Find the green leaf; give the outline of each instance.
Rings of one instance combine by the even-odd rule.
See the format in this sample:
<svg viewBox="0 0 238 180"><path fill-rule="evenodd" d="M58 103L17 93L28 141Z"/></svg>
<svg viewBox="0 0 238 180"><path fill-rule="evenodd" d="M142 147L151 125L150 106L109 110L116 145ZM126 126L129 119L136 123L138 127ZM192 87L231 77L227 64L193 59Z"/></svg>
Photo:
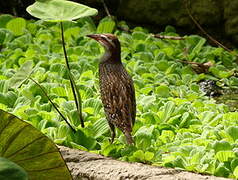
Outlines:
<svg viewBox="0 0 238 180"><path fill-rule="evenodd" d="M144 153L144 157L146 161L151 161L154 157L154 153L152 152L148 152L148 151Z"/></svg>
<svg viewBox="0 0 238 180"><path fill-rule="evenodd" d="M0 177L1 179L18 180L27 180L28 178L28 176L25 170L21 167L15 163L5 158L0 157Z"/></svg>
<svg viewBox="0 0 238 180"><path fill-rule="evenodd" d="M9 106L7 107L13 107L17 99L18 98L16 93L12 91L8 91L7 93L0 93L0 103L7 105Z"/></svg>
<svg viewBox="0 0 238 180"><path fill-rule="evenodd" d="M179 167L185 169L186 165L186 163L185 158L179 155L180 156L177 156L175 160L174 159L173 163L175 167Z"/></svg>
<svg viewBox="0 0 238 180"><path fill-rule="evenodd" d="M207 40L197 35L191 35L193 36L188 36L185 40L190 50L189 59L192 59L196 57L196 56L201 50L206 41Z"/></svg>
<svg viewBox="0 0 238 180"><path fill-rule="evenodd" d="M169 97L170 95L170 88L168 86L164 85L161 85L155 88L157 89L155 90L156 94L158 94L159 97Z"/></svg>
<svg viewBox="0 0 238 180"><path fill-rule="evenodd" d="M164 71L165 71L171 66L169 65L167 60L161 60L157 62L156 65L157 66L159 70Z"/></svg>
<svg viewBox="0 0 238 180"><path fill-rule="evenodd" d="M234 169L233 173L236 178L238 178L238 166Z"/></svg>
<svg viewBox="0 0 238 180"><path fill-rule="evenodd" d="M133 153L133 156L137 159L141 161L144 161L144 152L141 150L137 150L137 151Z"/></svg>
<svg viewBox="0 0 238 180"><path fill-rule="evenodd" d="M197 44L193 49L191 53L194 54L192 53L196 53L196 54L200 52L202 48L203 45L205 44L206 40L207 39L201 38L198 42Z"/></svg>
<svg viewBox="0 0 238 180"><path fill-rule="evenodd" d="M69 1L63 0L51 0L49 1L38 1L31 5L27 7L26 11L33 16L40 19L47 21L55 21L59 22L66 21L72 21L81 18L89 16L92 16L97 14L97 10L93 8L88 8L90 7L81 4Z"/></svg>
<svg viewBox="0 0 238 180"><path fill-rule="evenodd" d="M25 62L17 72L10 80L10 86L16 88L18 88L29 76L32 72L32 71L34 65L33 61L29 61Z"/></svg>
<svg viewBox="0 0 238 180"><path fill-rule="evenodd" d="M209 69L210 73L211 71L213 75L219 78L227 78L233 75L235 73L232 71L227 71L221 70L216 67L210 67Z"/></svg>
<svg viewBox="0 0 238 180"><path fill-rule="evenodd" d="M95 138L87 135L87 129L85 128L81 128L76 130L78 131L70 136L72 136L73 142L74 142L79 145L81 145L89 150L91 150L95 147L97 142L96 142Z"/></svg>
<svg viewBox="0 0 238 180"><path fill-rule="evenodd" d="M102 154L105 156L111 156L116 157L117 155L118 149L122 148L121 147L121 145L113 144L110 144L106 145L106 146L102 148Z"/></svg>
<svg viewBox="0 0 238 180"><path fill-rule="evenodd" d="M53 93L60 97L67 97L66 89L62 87L55 87L51 89L52 93Z"/></svg>
<svg viewBox="0 0 238 180"><path fill-rule="evenodd" d="M144 96L144 94L141 98L140 100L139 98L139 103L144 107L150 106L152 104L156 101L156 97L154 96Z"/></svg>
<svg viewBox="0 0 238 180"><path fill-rule="evenodd" d="M106 119L104 118L102 118L98 120L93 124L93 127L94 137L97 138L99 137L108 131L109 129L108 123Z"/></svg>
<svg viewBox="0 0 238 180"><path fill-rule="evenodd" d="M24 32L24 31L26 27L26 20L22 18L16 18L11 20L7 23L6 28L14 33L14 35L19 36L25 33Z"/></svg>
<svg viewBox="0 0 238 180"><path fill-rule="evenodd" d="M220 151L224 151L228 150L228 151L232 149L232 147L230 143L226 141L216 141L213 145L213 149L214 149L216 153Z"/></svg>
<svg viewBox="0 0 238 180"><path fill-rule="evenodd" d="M172 142L175 136L173 131L169 130L163 130L161 136L159 137L162 141L164 143L168 143Z"/></svg>
<svg viewBox="0 0 238 180"><path fill-rule="evenodd" d="M4 15L0 15L0 28L5 28L7 23L12 19L13 19L13 16L8 14L2 14Z"/></svg>
<svg viewBox="0 0 238 180"><path fill-rule="evenodd" d="M175 109L175 103L171 101L170 101L165 104L163 113L162 118L163 122L166 122L171 116Z"/></svg>
<svg viewBox="0 0 238 180"><path fill-rule="evenodd" d="M139 128L135 134L135 136L146 136L151 137L154 130L154 126L146 127L147 126L142 126L140 129Z"/></svg>
<svg viewBox="0 0 238 180"><path fill-rule="evenodd" d="M225 163L220 163L216 169L215 170L214 175L217 176L228 177L229 173L230 175L230 170L223 164Z"/></svg>
<svg viewBox="0 0 238 180"><path fill-rule="evenodd" d="M25 81L32 72L33 66L34 66L33 61L28 61L24 63L21 67L16 73L17 74L14 74L10 80L10 86L17 88L18 87Z"/></svg>
<svg viewBox="0 0 238 180"><path fill-rule="evenodd" d="M81 94L80 94L78 86L77 86L73 77L70 71L69 70L69 75L72 83L71 87L73 91L73 87L75 92L76 97L75 98L75 102L78 114L78 119L80 120L82 128L83 126L84 128L84 124L82 112L82 103Z"/></svg>
<svg viewBox="0 0 238 180"><path fill-rule="evenodd" d="M80 35L80 28L78 27L70 27L72 28L68 28L67 31L66 29L64 33L66 41L69 40L70 40L70 38L74 37L74 38L78 36L79 33Z"/></svg>
<svg viewBox="0 0 238 180"><path fill-rule="evenodd" d="M115 22L111 17L107 17L103 19L99 22L99 24L97 28L97 33L113 33L113 32L115 28L116 23Z"/></svg>
<svg viewBox="0 0 238 180"><path fill-rule="evenodd" d="M5 80L0 80L0 92L5 93L8 91L9 87L9 81Z"/></svg>
<svg viewBox="0 0 238 180"><path fill-rule="evenodd" d="M236 158L232 160L231 163L231 169L235 171L236 167L238 167L238 159Z"/></svg>
<svg viewBox="0 0 238 180"><path fill-rule="evenodd" d="M88 71L84 71L80 76L80 79L81 81L90 80L94 78L93 71L91 70L86 70Z"/></svg>
<svg viewBox="0 0 238 180"><path fill-rule="evenodd" d="M0 44L4 44L3 43L6 37L6 33L4 29L0 29Z"/></svg>
<svg viewBox="0 0 238 180"><path fill-rule="evenodd" d="M227 130L227 133L231 136L234 141L236 141L238 138L238 126L231 126L233 127L229 127Z"/></svg>
<svg viewBox="0 0 238 180"><path fill-rule="evenodd" d="M132 35L133 39L140 40L145 40L147 38L147 34L143 33L145 32L136 31L132 33Z"/></svg>
<svg viewBox="0 0 238 180"><path fill-rule="evenodd" d="M22 167L28 173L29 179L53 179L51 178L60 179L66 179L64 180L72 179L67 167L54 143L50 140L43 134L29 124L8 113L4 111L0 110L0 156L6 158Z"/></svg>
<svg viewBox="0 0 238 180"><path fill-rule="evenodd" d="M220 151L216 153L215 158L219 160L221 162L225 162L229 160L230 158L234 158L235 156L234 152L232 151Z"/></svg>
<svg viewBox="0 0 238 180"><path fill-rule="evenodd" d="M176 30L173 26L170 25L167 25L165 28L165 32L167 33L172 32L174 32L175 34Z"/></svg>
<svg viewBox="0 0 238 180"><path fill-rule="evenodd" d="M149 128L145 126L142 126L135 134L136 139L136 143L137 147L139 147L144 150L146 150L146 148L150 147L151 143L152 135L154 134L152 134L154 130L154 126L149 127Z"/></svg>
<svg viewBox="0 0 238 180"><path fill-rule="evenodd" d="M70 143L74 149L80 149L78 150L88 151L86 147L85 149L85 147L80 145L73 142L70 142Z"/></svg>
<svg viewBox="0 0 238 180"><path fill-rule="evenodd" d="M189 118L189 114L190 113L187 112L183 113L183 114L181 118L181 122L179 126L179 127L183 127L186 126L187 121L188 123Z"/></svg>

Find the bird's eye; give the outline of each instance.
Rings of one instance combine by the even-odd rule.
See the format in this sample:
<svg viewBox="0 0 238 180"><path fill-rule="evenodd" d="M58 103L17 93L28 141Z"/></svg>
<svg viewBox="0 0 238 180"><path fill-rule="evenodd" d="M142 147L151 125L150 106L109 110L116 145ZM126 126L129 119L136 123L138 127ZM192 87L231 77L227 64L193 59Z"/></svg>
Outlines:
<svg viewBox="0 0 238 180"><path fill-rule="evenodd" d="M113 41L111 39L105 36L106 37L103 37L105 40L111 43Z"/></svg>
<svg viewBox="0 0 238 180"><path fill-rule="evenodd" d="M109 43L112 47L115 47L115 45L112 39L111 39L106 36L101 36L103 40L104 40Z"/></svg>

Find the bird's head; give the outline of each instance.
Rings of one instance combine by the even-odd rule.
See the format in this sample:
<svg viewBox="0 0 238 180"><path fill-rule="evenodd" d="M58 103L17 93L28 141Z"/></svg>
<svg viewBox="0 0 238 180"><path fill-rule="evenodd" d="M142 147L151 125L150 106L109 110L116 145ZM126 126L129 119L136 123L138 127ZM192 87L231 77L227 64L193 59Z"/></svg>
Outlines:
<svg viewBox="0 0 238 180"><path fill-rule="evenodd" d="M115 35L111 34L90 34L92 35L87 35L87 37L89 37L97 41L104 47L109 50L119 49L118 48L120 47L120 43L118 39Z"/></svg>
<svg viewBox="0 0 238 180"><path fill-rule="evenodd" d="M120 43L118 39L115 35L111 34L91 34L86 36L89 37L97 41L105 48L106 52L106 54L110 55L112 57L119 57L120 59L121 48Z"/></svg>

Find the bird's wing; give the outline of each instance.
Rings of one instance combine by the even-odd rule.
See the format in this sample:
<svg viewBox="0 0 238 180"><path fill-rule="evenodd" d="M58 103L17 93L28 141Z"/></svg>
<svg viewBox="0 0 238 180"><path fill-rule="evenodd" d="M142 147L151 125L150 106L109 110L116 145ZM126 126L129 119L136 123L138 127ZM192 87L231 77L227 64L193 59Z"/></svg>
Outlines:
<svg viewBox="0 0 238 180"><path fill-rule="evenodd" d="M136 109L135 99L134 88L133 83L129 75L124 71L125 72L123 72L119 74L116 72L108 74L106 78L105 76L101 81L101 94L104 107L108 120L112 123L118 127L122 129L126 128L130 128L128 129L130 132L135 121Z"/></svg>

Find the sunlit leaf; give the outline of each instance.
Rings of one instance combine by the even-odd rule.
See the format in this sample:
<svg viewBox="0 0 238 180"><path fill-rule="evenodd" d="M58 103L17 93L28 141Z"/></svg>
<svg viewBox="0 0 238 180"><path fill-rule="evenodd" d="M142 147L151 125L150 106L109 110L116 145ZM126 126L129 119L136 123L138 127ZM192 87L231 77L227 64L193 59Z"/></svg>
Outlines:
<svg viewBox="0 0 238 180"><path fill-rule="evenodd" d="M231 136L234 141L236 141L238 138L238 126L231 126L233 127L229 127L227 130L227 133Z"/></svg>
<svg viewBox="0 0 238 180"><path fill-rule="evenodd" d="M165 123L172 114L175 108L175 106L174 102L172 102L170 101L166 103L164 107L164 110L162 118L162 119Z"/></svg>
<svg viewBox="0 0 238 180"><path fill-rule="evenodd" d="M102 118L98 120L93 124L93 132L95 133L94 136L96 138L100 137L102 135L108 131L109 129L108 123L106 119L104 118Z"/></svg>
<svg viewBox="0 0 238 180"><path fill-rule="evenodd" d="M26 23L25 19L21 18L16 18L11 20L7 23L6 28L14 33L14 35L18 36L23 34L26 27Z"/></svg>
<svg viewBox="0 0 238 180"><path fill-rule="evenodd" d="M103 19L99 22L99 24L97 28L97 33L113 33L113 32L115 28L116 23L115 22L111 17L107 17Z"/></svg>
<svg viewBox="0 0 238 180"><path fill-rule="evenodd" d="M238 178L238 166L234 169L233 173L236 178Z"/></svg>
<svg viewBox="0 0 238 180"><path fill-rule="evenodd" d="M144 153L144 157L146 161L151 161L154 157L154 153L152 152L148 152L148 151Z"/></svg>
<svg viewBox="0 0 238 180"><path fill-rule="evenodd" d="M26 9L28 13L37 18L47 21L70 21L89 16L92 16L97 14L97 10L92 8L90 8L84 5L70 1L62 0L51 0L49 1L38 1L31 5Z"/></svg>
<svg viewBox="0 0 238 180"><path fill-rule="evenodd" d="M161 85L155 88L157 89L155 90L158 95L158 96L163 97L169 97L170 95L170 90L168 86L164 85Z"/></svg>
<svg viewBox="0 0 238 180"><path fill-rule="evenodd" d="M10 86L13 87L17 88L19 86L25 81L32 72L33 67L34 65L33 61L28 61L26 62L25 62L12 78L10 80Z"/></svg>
<svg viewBox="0 0 238 180"><path fill-rule="evenodd" d="M229 160L229 158L231 158L235 157L235 155L233 151L220 151L218 152L217 152L215 156L216 158L217 159L221 162L225 162Z"/></svg>

